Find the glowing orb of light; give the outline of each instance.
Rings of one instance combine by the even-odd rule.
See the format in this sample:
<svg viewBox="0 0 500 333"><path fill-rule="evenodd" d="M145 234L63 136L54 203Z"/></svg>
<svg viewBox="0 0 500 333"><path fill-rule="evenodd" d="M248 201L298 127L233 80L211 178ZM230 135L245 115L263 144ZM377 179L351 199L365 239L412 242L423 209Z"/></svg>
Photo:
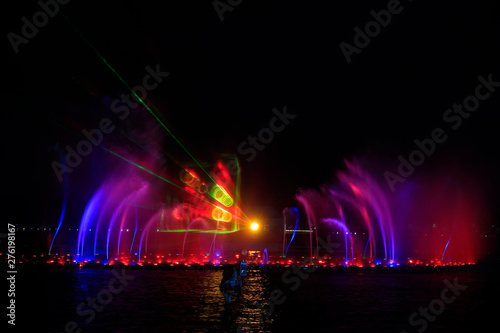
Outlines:
<svg viewBox="0 0 500 333"><path fill-rule="evenodd" d="M256 229L257 231L259 227L258 223L254 222L252 224L251 222L250 228L255 231Z"/></svg>

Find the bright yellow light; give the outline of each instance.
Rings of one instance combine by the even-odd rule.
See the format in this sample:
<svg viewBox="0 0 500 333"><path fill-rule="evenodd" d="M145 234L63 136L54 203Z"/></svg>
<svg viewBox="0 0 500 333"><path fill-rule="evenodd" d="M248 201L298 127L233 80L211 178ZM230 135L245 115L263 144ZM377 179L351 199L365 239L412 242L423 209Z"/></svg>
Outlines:
<svg viewBox="0 0 500 333"><path fill-rule="evenodd" d="M258 223L254 222L250 224L250 226L252 230L257 230L259 227Z"/></svg>

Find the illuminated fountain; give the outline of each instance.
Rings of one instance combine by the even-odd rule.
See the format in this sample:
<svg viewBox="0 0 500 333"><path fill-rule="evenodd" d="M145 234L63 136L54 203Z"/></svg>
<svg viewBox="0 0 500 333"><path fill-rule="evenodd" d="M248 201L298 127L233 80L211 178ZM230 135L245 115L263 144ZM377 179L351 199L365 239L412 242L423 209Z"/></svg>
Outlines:
<svg viewBox="0 0 500 333"><path fill-rule="evenodd" d="M317 237L326 237L330 235L337 245L336 263L345 265L372 266L380 264L389 266L418 264L439 265L472 263L481 259L485 253L481 246L479 231L488 218L482 199L480 186L463 171L452 164L444 172L431 172L406 180L393 194L383 181L379 181L358 161L346 162L346 170L337 174L336 184L322 186L320 190L309 189L300 191L295 197L305 213L310 232L311 256L318 256L317 252L313 253L314 244L318 245Z"/></svg>
<svg viewBox="0 0 500 333"><path fill-rule="evenodd" d="M476 262L482 258L484 251L478 237L483 224L489 221L488 210L483 202L482 189L466 172L452 165L446 165L445 172L439 171L416 174L401 183L394 194L380 177L383 172L373 170L373 163L357 160L346 163L345 170L337 173L336 182L324 185L318 189L303 189L295 196L300 208L283 209L284 223L282 257L288 257L287 263L298 254L293 245L305 234L308 239L308 256L319 258L319 239L331 236L337 246L329 261L330 265L359 266L425 264L455 264ZM168 170L159 163L158 153L146 157L131 149L120 148L113 151L103 148L116 158L116 164L89 199L82 213L77 235L70 253L74 253L76 262L88 262L136 264L153 263L217 263L227 259L227 236L247 226L257 232L258 224L253 225L239 207L239 191L240 177L238 161L234 156L224 156L215 163L203 166L195 160L191 165L169 165ZM276 259L266 251L272 247L266 245L260 264L285 263L283 258ZM62 223L68 199L67 180L58 231ZM141 147L145 151L159 149L159 143L150 147ZM57 230L49 245L51 250L56 241ZM229 169L236 170L236 174L230 174ZM287 242L286 235L292 235Z"/></svg>
<svg viewBox="0 0 500 333"><path fill-rule="evenodd" d="M82 216L79 228L76 252L76 262L91 261L107 263L120 262L127 264L131 263L150 262L152 257L155 263L170 262L174 263L185 262L219 262L224 249L224 235L238 231L243 220L242 213L236 204L237 200L230 193L237 193L237 186L223 163L219 161L212 170L209 181L205 182L193 169L183 168L177 182L171 180L169 184L153 181L137 169L129 166L124 170L109 176L88 202ZM163 199L161 193L167 193L168 200Z"/></svg>

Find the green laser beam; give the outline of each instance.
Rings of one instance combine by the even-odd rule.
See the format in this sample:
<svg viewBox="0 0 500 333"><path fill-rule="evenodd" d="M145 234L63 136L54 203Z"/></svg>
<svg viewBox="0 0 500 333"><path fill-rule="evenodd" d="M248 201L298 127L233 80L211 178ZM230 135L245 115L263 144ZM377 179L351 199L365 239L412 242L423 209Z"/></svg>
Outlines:
<svg viewBox="0 0 500 333"><path fill-rule="evenodd" d="M158 160L160 159L156 156L147 148L142 144L135 139L133 138L124 131L119 132L131 141L131 142L135 144L140 148L145 151L150 155L154 157ZM166 152L163 148L159 147L160 150L164 157L166 157L170 159L176 164L180 167L183 168L183 166L181 162L176 158L172 155Z"/></svg>
<svg viewBox="0 0 500 333"><path fill-rule="evenodd" d="M97 55L105 64L118 78L131 92L136 98L151 114L169 134L181 147L188 155L205 173L213 182L217 184L217 183L198 161L187 149L177 138L171 131L159 118L151 109L132 89L127 83L109 63L94 46L90 43L70 21L65 15L61 14L66 21L85 42ZM155 105L151 102L152 107L159 113L159 111Z"/></svg>
<svg viewBox="0 0 500 333"><path fill-rule="evenodd" d="M150 113L179 145L188 155L200 168L215 184L219 185L207 171L200 163L187 149L177 138L170 130L151 109L133 90L127 83L100 53L80 32L70 21L65 15L61 13L61 15L65 20L73 29L85 42L97 55L104 63L116 76L131 92L136 98ZM151 102L152 107L159 113L159 111L155 105ZM238 208L241 212L250 222L250 220L242 210ZM147 172L152 172L146 169L145 169ZM170 183L170 181L164 180Z"/></svg>
<svg viewBox="0 0 500 333"><path fill-rule="evenodd" d="M118 157L147 172L162 180L187 193L191 195L196 197L212 206L220 209L220 207L211 202L204 199L195 193L187 190L181 186L165 178L142 166L128 159L109 149L108 149L101 145L97 146L98 147L117 157ZM57 126L83 139L87 139L79 132L77 132L58 122L51 118L48 119ZM151 209L158 210L160 209L149 207L141 206L136 207ZM236 219L246 221L240 217L233 214L233 218ZM238 231L240 229L235 226L235 231ZM243 213L237 206L234 207ZM237 223L236 221L233 223Z"/></svg>
<svg viewBox="0 0 500 333"><path fill-rule="evenodd" d="M181 186L169 180L138 164L128 159L109 149L108 149L101 145L96 146L116 156L149 173L181 190L191 195L195 196L205 202L213 206L218 208L218 206L206 200L192 192L187 190ZM52 119L50 119L51 122L60 127L70 132L83 139L87 139L80 133L72 130Z"/></svg>
<svg viewBox="0 0 500 333"><path fill-rule="evenodd" d="M144 167L122 156L117 153L102 146L98 146L101 148L115 156L118 157L143 170L168 183L181 190L192 195L196 195L181 186L163 177ZM218 208L218 206L202 198L203 197L196 196L196 197L209 204L213 206Z"/></svg>
<svg viewBox="0 0 500 333"><path fill-rule="evenodd" d="M239 231L239 229L235 229L226 231L216 230L211 230L193 229L189 229L185 230L161 230L156 232L171 233L183 233L187 232L200 233L211 233L224 234L233 233Z"/></svg>

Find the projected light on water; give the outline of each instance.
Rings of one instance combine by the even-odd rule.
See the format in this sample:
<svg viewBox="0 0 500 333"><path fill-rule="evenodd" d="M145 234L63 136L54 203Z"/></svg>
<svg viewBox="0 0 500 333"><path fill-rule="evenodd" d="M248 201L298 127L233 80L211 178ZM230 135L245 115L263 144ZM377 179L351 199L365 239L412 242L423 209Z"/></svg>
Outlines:
<svg viewBox="0 0 500 333"><path fill-rule="evenodd" d="M232 217L232 214L229 212L219 207L215 207L212 211L212 218L215 220L220 221L227 222L231 221Z"/></svg>
<svg viewBox="0 0 500 333"><path fill-rule="evenodd" d="M227 207L231 207L233 204L233 200L229 194L219 185L214 185L212 189L210 191L210 195L215 199Z"/></svg>

